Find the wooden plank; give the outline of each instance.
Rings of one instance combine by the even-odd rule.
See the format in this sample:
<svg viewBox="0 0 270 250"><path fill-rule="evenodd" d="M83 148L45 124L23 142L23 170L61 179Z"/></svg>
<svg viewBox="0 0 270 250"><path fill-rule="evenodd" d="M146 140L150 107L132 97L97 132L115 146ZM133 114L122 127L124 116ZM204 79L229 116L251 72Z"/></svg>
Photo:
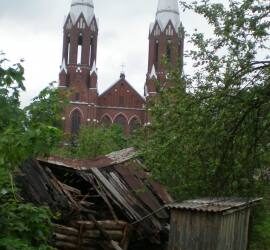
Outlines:
<svg viewBox="0 0 270 250"><path fill-rule="evenodd" d="M64 226L56 224L54 224L53 227L55 232L57 233L73 236L78 236L79 234L79 230L74 228Z"/></svg>
<svg viewBox="0 0 270 250"><path fill-rule="evenodd" d="M69 243L60 241L56 241L58 242L55 242L55 247L58 247L56 248L66 250L73 249L77 250L78 248L76 244Z"/></svg>
<svg viewBox="0 0 270 250"><path fill-rule="evenodd" d="M77 244L78 240L78 237L74 236L61 234L57 233L54 233L53 235L56 241L69 242L67 243Z"/></svg>
<svg viewBox="0 0 270 250"><path fill-rule="evenodd" d="M135 198L143 204L143 209L147 208L146 213L147 214L152 213L150 212L155 211L158 209L163 205L158 201L153 193L142 180L141 175L139 171L134 171L134 167L130 166L118 166L115 168L117 172L115 173L110 173L110 174L120 186L123 185L125 189L129 188L129 193L130 191ZM116 173L121 175L122 177L126 182L126 184L124 185L116 174ZM168 218L168 214L166 212L163 217L162 215L163 211L162 210L160 218ZM143 176L146 180L147 182L146 176Z"/></svg>
<svg viewBox="0 0 270 250"><path fill-rule="evenodd" d="M133 230L131 226L127 224L125 227L123 235L123 238L120 244L120 245L123 249L124 250L128 250L129 245L131 238Z"/></svg>
<svg viewBox="0 0 270 250"><path fill-rule="evenodd" d="M124 250L117 244L119 243L115 244L114 243L114 242L111 237L110 234L107 233L104 229L92 215L89 215L89 217L95 224L95 225L100 232L103 237L110 242L111 246L114 248L112 249L119 250Z"/></svg>
<svg viewBox="0 0 270 250"><path fill-rule="evenodd" d="M72 193L79 195L81 195L81 191L80 190L75 188L63 183L60 183L62 187L63 188L67 190Z"/></svg>
<svg viewBox="0 0 270 250"><path fill-rule="evenodd" d="M102 174L97 168L94 168L90 170L106 188L122 206L126 208L133 216L136 220L141 218L141 217L129 204L125 199L123 195L118 192L115 188Z"/></svg>
<svg viewBox="0 0 270 250"><path fill-rule="evenodd" d="M105 232L106 236L107 237L108 237L112 240L114 240L121 241L123 237L123 231L119 231L105 230L102 232L99 230L88 230L84 232L83 231L82 238L85 239L90 239L103 238Z"/></svg>
<svg viewBox="0 0 270 250"><path fill-rule="evenodd" d="M101 186L100 181L97 180L97 181L92 181L92 185L96 188L95 189L103 199L106 204L108 207L114 219L114 220L118 220L118 218L115 212L113 207L110 202L104 190L103 189L102 184ZM96 182L97 182L97 186L96 183Z"/></svg>
<svg viewBox="0 0 270 250"><path fill-rule="evenodd" d="M97 221L98 224L102 226L105 230L124 230L127 224L126 222L120 221L116 221L107 220L103 221ZM92 221L78 221L75 223L79 226L78 227L82 226L87 230L95 229L96 227L95 223Z"/></svg>

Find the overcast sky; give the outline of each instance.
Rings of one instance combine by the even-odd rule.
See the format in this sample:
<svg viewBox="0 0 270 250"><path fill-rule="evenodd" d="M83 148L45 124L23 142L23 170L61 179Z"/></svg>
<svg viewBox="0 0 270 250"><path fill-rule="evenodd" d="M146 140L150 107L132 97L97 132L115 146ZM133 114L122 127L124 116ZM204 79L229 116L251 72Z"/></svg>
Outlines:
<svg viewBox="0 0 270 250"><path fill-rule="evenodd" d="M58 80L59 67L61 63L62 45L62 31L64 18L69 12L71 0L0 0L0 51L6 52L6 57L15 63L24 58L24 61L27 92L22 95L23 106L31 101L30 100L38 94L40 90L47 86L50 82ZM113 83L118 80L121 69L121 64L126 64L125 68L127 80L142 94L147 69L148 39L149 24L154 21L158 0L116 0L112 1L104 0L94 0L95 10L96 16L99 20L98 56L97 60L99 91L101 92ZM201 18L193 14L181 12L181 19L186 30L190 33L196 28L202 31L208 31L208 26ZM222 2L227 0L218 0Z"/></svg>

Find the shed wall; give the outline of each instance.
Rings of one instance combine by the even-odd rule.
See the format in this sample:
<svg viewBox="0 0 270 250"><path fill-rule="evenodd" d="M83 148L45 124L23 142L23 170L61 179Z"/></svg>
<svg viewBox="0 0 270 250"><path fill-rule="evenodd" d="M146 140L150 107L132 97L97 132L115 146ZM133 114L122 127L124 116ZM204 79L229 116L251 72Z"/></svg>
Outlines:
<svg viewBox="0 0 270 250"><path fill-rule="evenodd" d="M250 209L246 209L225 215L221 213L205 213L200 212L184 211L173 209L171 212L171 227L169 243L169 250L246 250L247 248L248 232Z"/></svg>
<svg viewBox="0 0 270 250"><path fill-rule="evenodd" d="M241 210L231 214L227 215L221 217L221 228L218 240L219 244L217 250L245 250L247 249L248 239L249 217L250 219L250 209L244 209L246 210Z"/></svg>
<svg viewBox="0 0 270 250"><path fill-rule="evenodd" d="M172 210L171 219L171 227L169 245L169 250L217 250L218 245L216 244L218 243L216 239L218 238L220 229L221 222L221 218L217 216L210 216L204 213L195 213L187 211Z"/></svg>

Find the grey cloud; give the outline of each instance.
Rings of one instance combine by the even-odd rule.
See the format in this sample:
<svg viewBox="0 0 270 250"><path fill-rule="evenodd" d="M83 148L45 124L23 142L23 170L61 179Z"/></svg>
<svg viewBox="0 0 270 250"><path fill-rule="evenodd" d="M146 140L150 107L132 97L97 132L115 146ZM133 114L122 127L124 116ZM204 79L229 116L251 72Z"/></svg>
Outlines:
<svg viewBox="0 0 270 250"><path fill-rule="evenodd" d="M43 22L53 22L54 19L67 13L70 5L71 0L0 0L0 7L1 10L0 15L0 19L8 19L13 21L28 22L38 21ZM114 1L94 1L97 16L103 16L107 19L114 23L114 21L120 18L124 18L125 22L129 19L140 16L147 15L148 11L153 9L155 5L156 0L147 0L149 1L141 0L133 1L119 0Z"/></svg>
<svg viewBox="0 0 270 250"><path fill-rule="evenodd" d="M38 26L40 30L41 29L46 29L44 30L52 29L59 20L63 20L63 14L61 9L69 10L65 6L67 1L63 0L56 0L58 1L52 0L0 0L0 27L5 23L9 23L13 25L27 27L31 29L37 29Z"/></svg>

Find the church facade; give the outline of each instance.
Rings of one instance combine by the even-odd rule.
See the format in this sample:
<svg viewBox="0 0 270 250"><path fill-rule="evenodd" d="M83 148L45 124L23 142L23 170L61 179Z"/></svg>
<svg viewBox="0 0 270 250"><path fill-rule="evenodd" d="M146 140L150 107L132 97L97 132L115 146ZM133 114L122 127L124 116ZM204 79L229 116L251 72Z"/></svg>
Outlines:
<svg viewBox="0 0 270 250"><path fill-rule="evenodd" d="M155 22L150 25L149 36L149 44L148 67L146 77L144 96L141 96L132 86L128 81L124 73L120 73L120 78L105 91L99 95L98 88L97 55L98 43L98 35L99 29L97 19L94 12L94 5L92 0L72 0L70 11L65 21L64 27L62 63L59 76L59 88L69 90L70 92L70 102L66 109L63 117L64 129L66 133L77 133L80 127L84 125L99 124L109 125L114 124L120 125L124 129L125 133L129 133L139 126L143 126L149 122L146 106L148 100L157 94L156 87L156 82L160 80L161 84L166 82L166 71L162 62L165 55L170 64L175 67L180 67L183 56L184 35L182 25L180 21L179 9L177 0L159 0L157 9Z"/></svg>

